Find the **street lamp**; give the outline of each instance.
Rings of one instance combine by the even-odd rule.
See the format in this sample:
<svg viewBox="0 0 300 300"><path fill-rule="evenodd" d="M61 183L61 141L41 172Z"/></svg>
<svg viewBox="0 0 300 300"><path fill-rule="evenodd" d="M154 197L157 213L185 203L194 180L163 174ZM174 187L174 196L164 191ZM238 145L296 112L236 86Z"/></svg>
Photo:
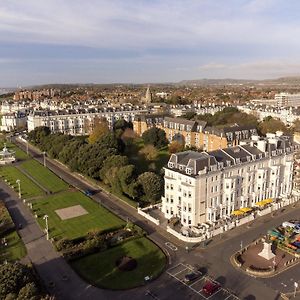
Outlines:
<svg viewBox="0 0 300 300"><path fill-rule="evenodd" d="M17 179L16 182L18 185L18 190L19 198L21 198L21 185L20 184L21 180L19 179Z"/></svg>
<svg viewBox="0 0 300 300"><path fill-rule="evenodd" d="M298 286L298 282L294 282L294 299L296 296Z"/></svg>
<svg viewBox="0 0 300 300"><path fill-rule="evenodd" d="M45 168L46 166L46 153L44 150L43 155L43 162Z"/></svg>
<svg viewBox="0 0 300 300"><path fill-rule="evenodd" d="M43 219L45 220L46 226L46 232L47 236L46 237L48 241L49 239L49 234L48 219L48 215L44 215Z"/></svg>

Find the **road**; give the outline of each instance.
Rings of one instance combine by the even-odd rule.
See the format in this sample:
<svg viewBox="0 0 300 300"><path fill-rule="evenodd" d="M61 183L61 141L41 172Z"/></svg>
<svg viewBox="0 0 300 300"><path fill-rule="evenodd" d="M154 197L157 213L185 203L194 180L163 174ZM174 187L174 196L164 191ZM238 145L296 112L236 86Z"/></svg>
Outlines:
<svg viewBox="0 0 300 300"><path fill-rule="evenodd" d="M300 208L290 209L286 209L284 213L279 213L277 217L266 216L255 220L251 228L246 228L246 225L242 226L215 238L205 249L201 249L197 248L189 253L185 251L185 244L179 241L159 227L145 220L142 216L138 215L136 209L117 199L112 195L108 195L101 191L92 196L93 199L113 212L125 220L129 219L140 226L148 232L150 238L165 250L170 256L171 263L169 267L179 263L194 265L197 264L207 269L209 275L217 279L228 288L236 293L242 299L266 299L265 296L268 295L268 299L278 299L279 292L283 292L292 291L293 280L300 280L300 267L295 267L275 277L268 279L258 279L249 276L234 268L229 261L230 256L236 251L239 250L241 241L246 245L261 235L265 234L267 230L281 223L285 220L299 218L300 212ZM149 288L158 299L181 299L185 298L194 299L200 299L188 289L180 285L165 272L158 279L143 287L121 293L123 299L131 298L140 299L146 297L150 299L151 295L145 296ZM58 162L47 159L47 167L67 182L81 190L91 189L91 185L83 178L75 174L69 172L67 168ZM42 163L43 159L41 152L30 146L29 151L31 155ZM174 250L164 244L171 241L178 249ZM26 146L18 141L14 141L24 150L26 150ZM119 293L112 292L117 300ZM94 289L104 293L101 289L90 288L90 290ZM75 293L78 295L79 291Z"/></svg>

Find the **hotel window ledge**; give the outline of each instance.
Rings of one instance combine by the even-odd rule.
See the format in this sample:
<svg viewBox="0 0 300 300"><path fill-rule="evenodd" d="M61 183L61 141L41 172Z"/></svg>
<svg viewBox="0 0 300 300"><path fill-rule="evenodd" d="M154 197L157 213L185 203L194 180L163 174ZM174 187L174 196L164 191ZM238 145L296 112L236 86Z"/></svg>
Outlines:
<svg viewBox="0 0 300 300"><path fill-rule="evenodd" d="M172 177L170 177L165 175L165 179L174 180L176 179Z"/></svg>
<svg viewBox="0 0 300 300"><path fill-rule="evenodd" d="M193 186L191 183L183 182L181 182L181 185L190 187Z"/></svg>

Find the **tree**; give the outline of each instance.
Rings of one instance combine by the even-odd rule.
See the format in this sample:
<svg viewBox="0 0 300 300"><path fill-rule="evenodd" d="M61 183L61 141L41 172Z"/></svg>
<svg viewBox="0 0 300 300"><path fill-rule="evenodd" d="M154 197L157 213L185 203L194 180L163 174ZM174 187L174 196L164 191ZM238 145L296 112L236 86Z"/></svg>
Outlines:
<svg viewBox="0 0 300 300"><path fill-rule="evenodd" d="M102 136L97 142L97 144L99 147L112 148L116 149L119 153L122 153L124 151L125 147L125 145L123 141L119 138L112 132L110 132Z"/></svg>
<svg viewBox="0 0 300 300"><path fill-rule="evenodd" d="M286 132L287 130L287 128L282 121L275 119L271 117L266 117L259 125L259 129L261 133L265 135L267 133L274 133L277 131L281 131Z"/></svg>
<svg viewBox="0 0 300 300"><path fill-rule="evenodd" d="M157 148L159 149L166 146L168 143L168 141L166 137L165 131L156 127L153 127L143 133L142 137L144 141L145 144L151 144Z"/></svg>
<svg viewBox="0 0 300 300"><path fill-rule="evenodd" d="M149 202L154 203L160 199L163 193L163 179L159 176L152 172L143 172L138 178L138 183L140 183L142 187L143 193L144 194L142 198L145 202Z"/></svg>
<svg viewBox="0 0 300 300"><path fill-rule="evenodd" d="M187 112L183 115L180 117L188 120L191 120L197 115L196 112L195 112L189 111L191 112Z"/></svg>
<svg viewBox="0 0 300 300"><path fill-rule="evenodd" d="M34 300L38 299L37 294L38 296L38 290L36 286L32 281L31 283L27 283L24 287L21 288L18 295L17 300Z"/></svg>
<svg viewBox="0 0 300 300"><path fill-rule="evenodd" d="M176 153L180 152L184 150L184 143L182 143L178 141L174 140L176 141L173 141L169 144L168 149L169 147L169 152L170 154L175 153Z"/></svg>
<svg viewBox="0 0 300 300"><path fill-rule="evenodd" d="M127 129L132 129L133 127L133 126L132 122L127 122L127 121L123 119L120 119L116 121L114 125L114 130L122 129L120 130L125 131Z"/></svg>
<svg viewBox="0 0 300 300"><path fill-rule="evenodd" d="M34 277L31 269L30 268L19 263L8 263L0 265L0 299L5 299L6 295L11 294L18 294L19 292L26 284L34 282Z"/></svg>
<svg viewBox="0 0 300 300"><path fill-rule="evenodd" d="M125 156L117 155L113 155L109 157L103 162L103 166L100 171L100 178L106 183L108 183L110 181L111 177L112 174L109 173L113 167L118 169L123 166L128 165L128 158Z"/></svg>
<svg viewBox="0 0 300 300"><path fill-rule="evenodd" d="M139 152L139 154L143 155L145 158L145 159L149 161L154 160L158 157L158 152L157 150L153 145L149 144L150 145L145 145Z"/></svg>
<svg viewBox="0 0 300 300"><path fill-rule="evenodd" d="M29 141L33 143L34 144L39 145L45 138L45 137L50 135L51 133L50 128L45 126L42 126L38 127L28 133L28 137Z"/></svg>
<svg viewBox="0 0 300 300"><path fill-rule="evenodd" d="M296 119L293 123L293 127L292 128L294 132L300 132L300 119Z"/></svg>
<svg viewBox="0 0 300 300"><path fill-rule="evenodd" d="M119 169L118 176L123 193L134 199L138 196L138 185L136 181L135 165L127 165L125 166L124 166Z"/></svg>
<svg viewBox="0 0 300 300"><path fill-rule="evenodd" d="M88 139L88 140L90 144L93 144L102 137L109 132L109 129L107 121L104 119L95 119L94 124L94 128Z"/></svg>

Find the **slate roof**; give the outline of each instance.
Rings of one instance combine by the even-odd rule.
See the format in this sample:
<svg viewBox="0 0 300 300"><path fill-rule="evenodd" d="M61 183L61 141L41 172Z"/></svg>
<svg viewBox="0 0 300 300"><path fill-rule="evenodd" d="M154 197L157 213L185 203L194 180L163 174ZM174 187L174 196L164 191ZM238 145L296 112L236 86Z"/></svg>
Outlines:
<svg viewBox="0 0 300 300"><path fill-rule="evenodd" d="M199 171L206 169L210 171L215 166L221 167L223 168L238 164L244 163L259 159L262 159L268 156L272 156L272 151L276 150L276 155L281 155L280 150L284 153L287 148L295 145L293 145L290 138L284 137L277 138L277 146L273 143L266 142L267 147L265 152L258 149L256 144L241 145L208 152L200 152L188 151L172 154L169 161L175 165L171 168L168 166L169 169L176 169L176 171L192 176L197 176ZM191 169L191 174L186 173L187 168ZM298 144L296 147L300 148Z"/></svg>

